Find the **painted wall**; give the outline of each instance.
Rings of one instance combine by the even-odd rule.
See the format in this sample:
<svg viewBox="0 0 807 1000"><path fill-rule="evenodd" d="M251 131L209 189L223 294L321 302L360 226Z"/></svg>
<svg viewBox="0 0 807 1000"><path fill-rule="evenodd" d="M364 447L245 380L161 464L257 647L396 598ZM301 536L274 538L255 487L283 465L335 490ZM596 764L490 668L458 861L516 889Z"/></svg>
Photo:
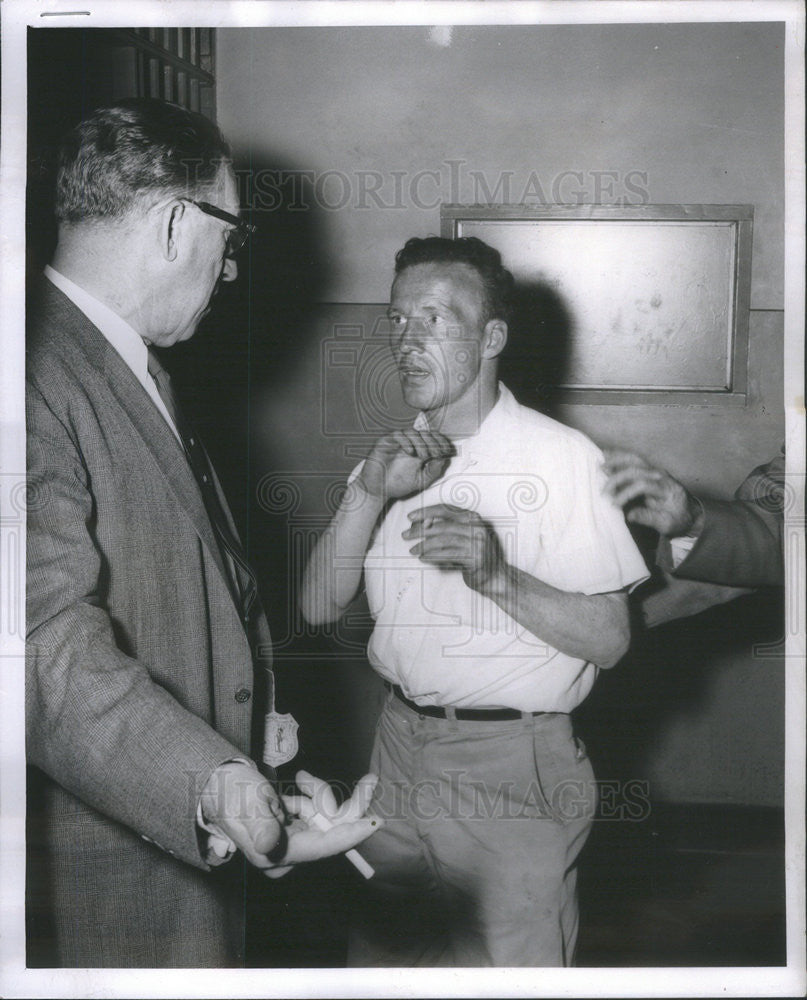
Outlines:
<svg viewBox="0 0 807 1000"><path fill-rule="evenodd" d="M382 690L361 658L362 622L340 640L301 632L292 597L306 545L323 523L331 484L354 464L370 436L348 433L354 400L327 388L334 373L323 366L327 340L355 337L343 307L329 310L316 303L384 303L394 253L409 236L439 232L439 202L745 203L755 207L747 405L743 407L667 405L561 406L555 414L603 444L617 443L646 452L698 490L726 497L752 466L773 456L783 439L781 380L783 287L783 31L774 24L463 28L227 29L218 32L219 122L231 141L260 230L238 287L225 290L230 347L249 369L249 398L229 401L232 420L250 419L251 494L234 498L248 522L251 551L262 572L278 643L279 672L288 704L303 719L306 753L354 775L363 766ZM600 766L627 777L646 776L660 799L778 804L782 796L783 681L780 661L751 654L754 643L776 639L780 609L768 596L749 598L644 638L632 659L602 680L580 718L600 743ZM226 469L233 450L220 441L216 461ZM215 350L213 338L200 337L200 349ZM522 401L539 405L526 384Z"/></svg>
<svg viewBox="0 0 807 1000"><path fill-rule="evenodd" d="M783 32L778 26L761 24L568 26L431 29L424 27L375 28L219 30L219 121L243 157L313 174L317 202L328 219L329 280L324 291L327 300L372 302L385 299L393 254L409 236L439 231L439 202L640 201L682 203L746 202L756 205L753 308L782 308ZM266 180L269 199L280 185Z"/></svg>

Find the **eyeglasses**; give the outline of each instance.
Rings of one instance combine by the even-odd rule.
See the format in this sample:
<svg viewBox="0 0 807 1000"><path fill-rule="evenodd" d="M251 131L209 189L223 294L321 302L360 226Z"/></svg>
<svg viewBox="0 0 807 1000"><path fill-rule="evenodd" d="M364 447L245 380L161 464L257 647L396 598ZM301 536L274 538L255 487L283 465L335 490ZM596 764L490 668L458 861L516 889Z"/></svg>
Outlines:
<svg viewBox="0 0 807 1000"><path fill-rule="evenodd" d="M204 213L227 223L234 227L226 232L225 257L230 258L235 256L242 248L251 235L257 231L258 227L207 202L200 202L187 199Z"/></svg>

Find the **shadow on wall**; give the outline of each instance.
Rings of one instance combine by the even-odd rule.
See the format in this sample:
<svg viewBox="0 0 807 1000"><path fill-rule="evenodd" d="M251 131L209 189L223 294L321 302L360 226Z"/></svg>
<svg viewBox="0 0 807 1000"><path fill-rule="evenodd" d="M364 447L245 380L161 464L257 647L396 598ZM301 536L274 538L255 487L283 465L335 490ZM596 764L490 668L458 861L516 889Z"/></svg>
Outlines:
<svg viewBox="0 0 807 1000"><path fill-rule="evenodd" d="M747 683L748 670L765 662L771 674L771 684L778 688L778 674L783 666L781 658L772 651L765 660L755 651L766 648L773 650L785 634L783 589L770 586L688 618L678 619L647 630L635 621L631 649L614 670L603 671L586 701L575 712L575 723L586 740L598 779L618 782L621 787L632 780L645 779L660 738L676 720L699 716L713 697L717 676L728 670L736 673L737 683ZM736 748L745 753L737 760L729 747L702 760L703 773L709 775L726 766L740 773L749 766L745 745L741 741ZM784 795L784 760L780 760L780 783L771 790L772 802ZM782 740L781 719L770 735L772 749ZM750 740L758 739L759 719L749 721ZM752 788L749 800L738 804L758 805ZM649 787L649 798L655 798L655 788Z"/></svg>
<svg viewBox="0 0 807 1000"><path fill-rule="evenodd" d="M290 547L286 516L270 515L260 502L259 482L273 468L281 427L267 426L254 418L253 409L288 383L306 349L303 338L312 336L314 315L328 276L322 249L327 244L322 217L314 207L302 212L282 203L271 209L253 208L248 218L258 229L238 258L239 278L234 282L220 285L213 309L193 339L171 351L169 360L186 403L204 439L228 497L250 561L258 576L261 596L274 637L285 636L297 596L290 592ZM294 670L288 670L278 656L277 677L277 710L292 712L301 724L301 746L313 750L313 760L298 758L292 766L322 767L305 734L320 732L316 719L307 716L338 699L338 672L321 672L313 683ZM293 166L267 158L238 173L242 183L241 206L260 205L250 189L250 178L262 171L293 171ZM256 737L266 709L265 677L258 673L255 688Z"/></svg>
<svg viewBox="0 0 807 1000"><path fill-rule="evenodd" d="M258 229L238 258L239 280L219 286L213 309L194 338L166 353L184 401L202 436L221 479L251 563L258 576L261 595L275 642L276 710L292 713L300 725L298 756L278 771L280 779L290 779L300 767L332 780L351 782L367 767L366 721L357 715L354 692L369 692L373 702L375 676L364 660L368 630L360 625L351 631L352 639L346 647L343 628L337 642L320 629L301 629L295 584L305 555L297 549L307 536L304 530L289 531L289 511L272 509L261 494L263 477L277 471L286 448L281 437L288 432L288 422L266 422L266 402L311 375L300 368L319 329L315 321L329 276L324 249L328 245L324 214L311 206L304 212L281 203L272 209L254 208L249 219ZM265 171L297 172L295 166L267 158L242 171L242 205L259 204L249 191L249 178ZM264 673L258 670L255 680L255 747L258 752L267 697ZM316 205L316 199L305 189L295 192L298 203ZM302 427L303 442L310 433Z"/></svg>
<svg viewBox="0 0 807 1000"><path fill-rule="evenodd" d="M554 417L558 388L564 381L569 364L572 317L563 300L551 286L541 282L517 284L515 293L513 313L509 329L508 342L500 362L500 377L521 403Z"/></svg>
<svg viewBox="0 0 807 1000"><path fill-rule="evenodd" d="M258 229L238 256L238 280L219 285L211 313L204 319L194 339L175 347L168 358L189 407L193 409L218 468L226 469L234 461L246 469L249 449L271 431L266 428L250 428L250 407L255 398L286 382L302 349L301 338L310 327L327 275L327 265L321 251L325 243L321 218L313 208L301 213L281 204L272 210L259 208L243 213ZM292 170L288 165L251 162L249 171ZM232 504L243 515L247 514L243 488L233 491ZM252 201L247 172L243 172L242 205L246 208Z"/></svg>

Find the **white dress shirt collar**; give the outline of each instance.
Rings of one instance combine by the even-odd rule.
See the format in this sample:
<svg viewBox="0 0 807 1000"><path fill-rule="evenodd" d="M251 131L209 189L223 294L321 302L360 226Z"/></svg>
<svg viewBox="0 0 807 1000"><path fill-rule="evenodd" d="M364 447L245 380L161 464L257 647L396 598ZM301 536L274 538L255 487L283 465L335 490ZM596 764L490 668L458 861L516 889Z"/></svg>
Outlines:
<svg viewBox="0 0 807 1000"><path fill-rule="evenodd" d="M179 439L179 435L151 376L148 371L148 352L146 343L138 332L126 321L105 304L47 264L44 271L47 278L70 299L100 332L121 357L148 394Z"/></svg>
<svg viewBox="0 0 807 1000"><path fill-rule="evenodd" d="M147 348L143 339L131 325L106 305L49 265L45 269L45 274L87 317L100 331L121 356L141 382L148 371L147 364Z"/></svg>
<svg viewBox="0 0 807 1000"><path fill-rule="evenodd" d="M503 420L507 420L512 413L517 404L512 394L500 380L497 384L497 396L494 405L484 418L474 434L464 437L458 438L455 442L458 454L466 454L484 447L489 441L495 453L502 450L503 444L508 438L500 436L500 427ZM414 429L427 432L430 428L427 413L420 410L413 424Z"/></svg>

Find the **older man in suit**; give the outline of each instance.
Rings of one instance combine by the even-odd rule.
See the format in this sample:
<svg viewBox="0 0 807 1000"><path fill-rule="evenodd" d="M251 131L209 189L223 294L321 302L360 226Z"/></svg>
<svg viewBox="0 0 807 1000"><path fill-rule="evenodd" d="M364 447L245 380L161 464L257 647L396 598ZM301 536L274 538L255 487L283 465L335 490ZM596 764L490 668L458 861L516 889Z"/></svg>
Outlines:
<svg viewBox="0 0 807 1000"><path fill-rule="evenodd" d="M223 865L236 851L270 875L282 874L292 864L348 849L372 832L372 821L361 818L373 782L366 780L337 816L328 787L306 775L305 786L320 799L306 810L330 811L338 825L324 834L295 819L249 757L254 666L270 664L267 624L223 494L199 440L183 417L155 351L192 337L219 283L237 278L234 254L246 237L229 150L217 127L201 116L159 101L131 101L95 113L72 132L60 152L56 200L60 240L38 300L29 313L27 405L29 467L27 741L29 763L28 898L29 963L57 966L221 966L238 964L243 955L242 864Z"/></svg>

